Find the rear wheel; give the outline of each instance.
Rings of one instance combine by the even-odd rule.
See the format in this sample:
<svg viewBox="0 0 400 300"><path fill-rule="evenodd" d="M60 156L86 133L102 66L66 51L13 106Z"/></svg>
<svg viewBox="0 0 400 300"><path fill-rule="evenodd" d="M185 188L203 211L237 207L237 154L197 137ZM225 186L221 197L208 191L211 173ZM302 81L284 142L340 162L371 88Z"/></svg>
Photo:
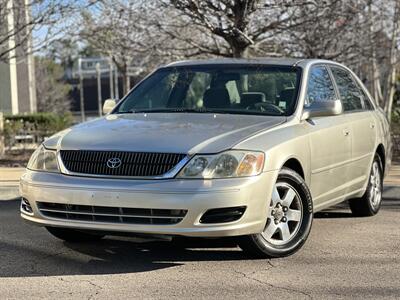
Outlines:
<svg viewBox="0 0 400 300"><path fill-rule="evenodd" d="M350 200L349 203L353 215L358 216L372 216L378 213L381 205L383 185L383 172L382 163L379 155L376 153L372 164L366 191L361 198L353 199Z"/></svg>
<svg viewBox="0 0 400 300"><path fill-rule="evenodd" d="M240 237L238 243L243 250L256 257L281 257L291 255L301 248L308 236L311 228L313 217L312 199L309 190L302 177L291 169L283 168L280 172L276 183L274 186L272 196L269 207L265 228L261 233Z"/></svg>
<svg viewBox="0 0 400 300"><path fill-rule="evenodd" d="M57 227L46 227L49 233L50 233L54 236L62 240L70 242L77 242L94 241L102 239L104 235L75 230L73 229Z"/></svg>

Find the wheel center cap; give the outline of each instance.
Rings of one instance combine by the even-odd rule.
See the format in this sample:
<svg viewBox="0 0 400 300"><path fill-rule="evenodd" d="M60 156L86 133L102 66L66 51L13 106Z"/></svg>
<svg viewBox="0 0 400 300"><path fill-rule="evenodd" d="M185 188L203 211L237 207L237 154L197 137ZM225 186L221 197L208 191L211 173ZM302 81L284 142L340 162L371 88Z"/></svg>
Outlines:
<svg viewBox="0 0 400 300"><path fill-rule="evenodd" d="M278 221L279 221L283 218L285 214L283 210L282 206L279 206L275 207L272 213L272 216L273 214L275 220Z"/></svg>

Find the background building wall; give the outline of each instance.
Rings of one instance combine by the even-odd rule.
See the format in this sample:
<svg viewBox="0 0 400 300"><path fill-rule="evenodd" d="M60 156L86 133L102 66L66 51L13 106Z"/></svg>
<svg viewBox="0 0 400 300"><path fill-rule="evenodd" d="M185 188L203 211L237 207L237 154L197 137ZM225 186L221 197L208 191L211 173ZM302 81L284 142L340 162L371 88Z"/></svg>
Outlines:
<svg viewBox="0 0 400 300"><path fill-rule="evenodd" d="M5 112L11 112L12 108L11 107L11 92L10 71L10 66L4 62L0 62L0 111Z"/></svg>
<svg viewBox="0 0 400 300"><path fill-rule="evenodd" d="M20 43L28 33L29 27L26 32L22 32L10 38L8 44L10 51L8 60L0 63L0 111L7 113L11 113L15 114L19 113L32 112L36 111L36 96L34 70L33 58L31 41L28 37L28 42ZM14 3L17 9L10 10L6 19L7 28L10 32L17 23L26 22L30 15L27 11L20 11L21 7L25 0L10 0L7 4L12 8ZM20 46L15 48L15 44Z"/></svg>

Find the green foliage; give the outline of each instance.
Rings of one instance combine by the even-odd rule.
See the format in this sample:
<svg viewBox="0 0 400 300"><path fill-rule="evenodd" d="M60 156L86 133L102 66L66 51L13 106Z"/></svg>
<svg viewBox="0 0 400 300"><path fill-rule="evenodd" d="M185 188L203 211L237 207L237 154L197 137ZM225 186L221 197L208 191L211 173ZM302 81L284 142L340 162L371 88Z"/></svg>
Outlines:
<svg viewBox="0 0 400 300"><path fill-rule="evenodd" d="M395 134L400 134L400 107L395 107L392 112L391 125L392 133Z"/></svg>
<svg viewBox="0 0 400 300"><path fill-rule="evenodd" d="M13 145L16 135L33 135L35 143L43 141L45 137L49 137L55 133L71 126L73 122L73 116L69 113L62 114L46 113L31 113L33 114L13 115L8 115L4 116L4 136L6 145L8 146Z"/></svg>

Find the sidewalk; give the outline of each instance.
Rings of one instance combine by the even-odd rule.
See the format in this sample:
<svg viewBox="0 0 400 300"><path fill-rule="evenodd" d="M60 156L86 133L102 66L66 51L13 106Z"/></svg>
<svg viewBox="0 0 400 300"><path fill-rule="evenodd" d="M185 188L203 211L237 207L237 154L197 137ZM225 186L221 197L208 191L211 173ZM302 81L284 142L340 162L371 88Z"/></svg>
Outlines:
<svg viewBox="0 0 400 300"><path fill-rule="evenodd" d="M388 174L385 179L384 184L384 190L383 197L386 199L399 199L400 201L400 164L392 164L391 168Z"/></svg>
<svg viewBox="0 0 400 300"><path fill-rule="evenodd" d="M26 168L0 168L0 187L7 186L18 186L19 179L21 176L25 169Z"/></svg>
<svg viewBox="0 0 400 300"><path fill-rule="evenodd" d="M3 200L9 200L17 198L19 195L18 184L19 186L19 179L24 171L26 169L22 168L0 168L0 201Z"/></svg>
<svg viewBox="0 0 400 300"><path fill-rule="evenodd" d="M385 185L393 185L400 186L400 164L396 164L392 165L388 175L385 179Z"/></svg>
<svg viewBox="0 0 400 300"><path fill-rule="evenodd" d="M19 179L24 171L24 168L0 168L0 200L6 200L16 198L18 197L18 189ZM390 170L388 175L385 180L384 185L384 190L383 197L387 199L400 199L400 164L393 164Z"/></svg>

